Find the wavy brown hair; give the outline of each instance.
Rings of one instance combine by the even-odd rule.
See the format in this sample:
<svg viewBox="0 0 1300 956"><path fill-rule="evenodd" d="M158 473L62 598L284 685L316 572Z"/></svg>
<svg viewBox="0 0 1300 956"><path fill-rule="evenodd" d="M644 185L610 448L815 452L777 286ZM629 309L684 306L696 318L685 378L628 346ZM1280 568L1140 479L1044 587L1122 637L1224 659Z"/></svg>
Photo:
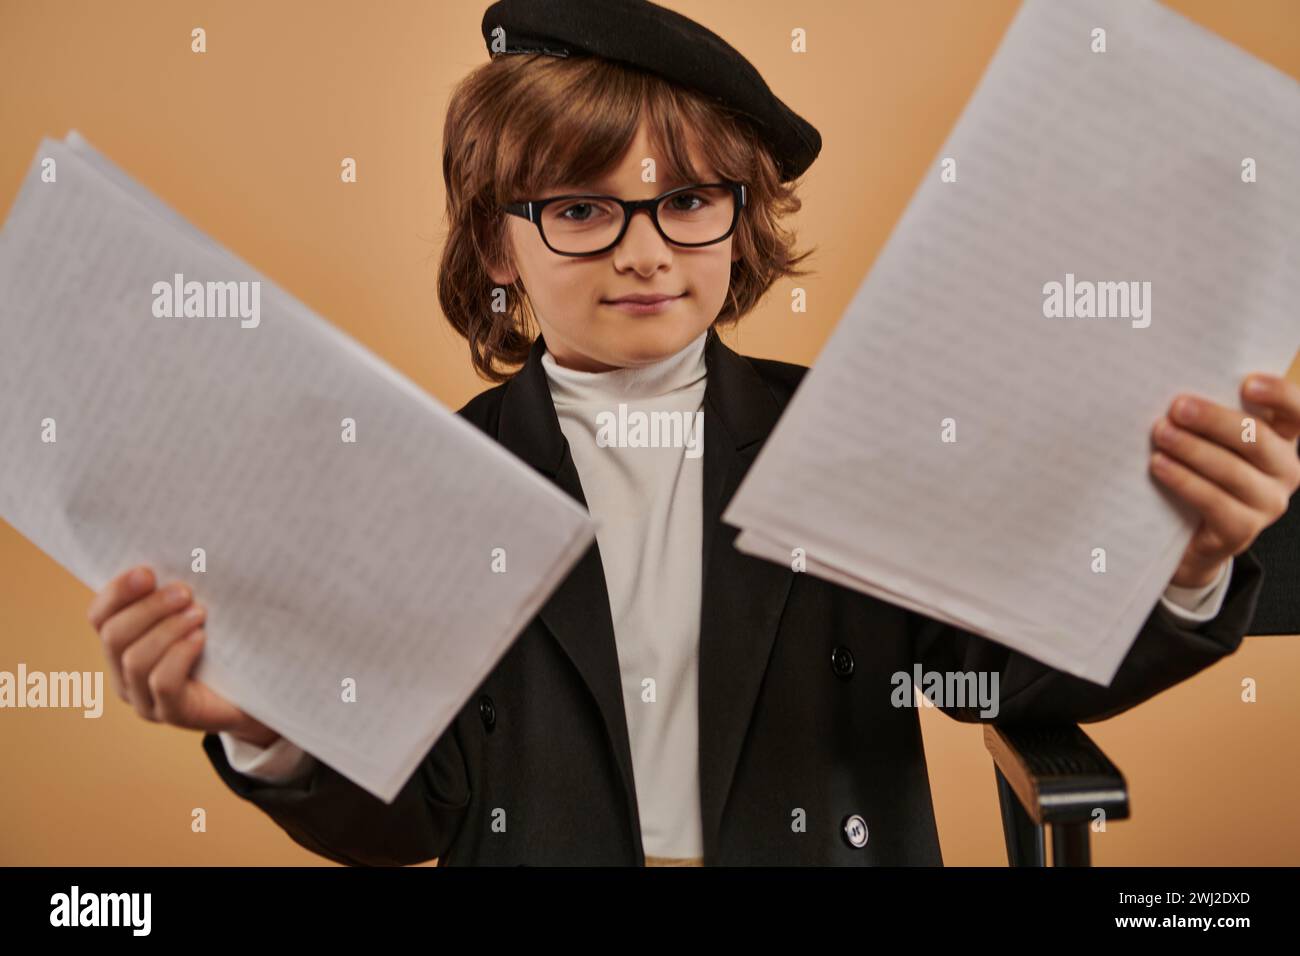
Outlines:
<svg viewBox="0 0 1300 956"><path fill-rule="evenodd" d="M729 327L750 311L778 278L809 274L797 266L813 252L795 253L793 234L782 227L781 219L801 209L796 182L782 183L776 163L748 119L699 94L648 72L595 56L554 57L543 54L500 55L467 75L452 92L444 127L443 172L446 191L447 235L439 267L438 294L445 317L468 344L473 365L481 377L498 383L509 379L525 360L535 336L535 317L518 277L510 287L499 287L489 276L490 265L509 266L510 251L502 204L542 195L556 184L595 180L617 165L634 138L644 113L650 139L666 162L665 172L682 183L701 180L685 150L687 130L694 135L703 155L721 177L746 184L748 200L732 238L739 258L733 261L727 300L713 325Z"/></svg>

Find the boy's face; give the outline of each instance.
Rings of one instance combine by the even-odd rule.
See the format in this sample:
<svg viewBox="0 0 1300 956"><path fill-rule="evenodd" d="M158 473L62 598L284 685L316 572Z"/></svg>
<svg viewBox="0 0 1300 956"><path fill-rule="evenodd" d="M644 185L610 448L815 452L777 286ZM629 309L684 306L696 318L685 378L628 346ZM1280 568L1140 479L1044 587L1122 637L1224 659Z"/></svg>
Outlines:
<svg viewBox="0 0 1300 956"><path fill-rule="evenodd" d="M633 215L621 243L605 254L583 257L560 256L547 248L534 224L517 216L506 216L515 268L491 270L492 281L508 286L518 276L529 296L549 351L562 366L590 372L653 363L679 351L711 325L724 305L730 279L734 235L707 247L685 248L666 242L645 212ZM656 170L664 159L652 151L644 122L617 167L603 179L588 183L558 183L536 198L575 193L605 194L628 200L652 198L678 185L642 181L643 159L654 158ZM641 314L612 304L608 301L635 294L677 296L655 312ZM687 145L693 162L707 183L719 181L692 143Z"/></svg>

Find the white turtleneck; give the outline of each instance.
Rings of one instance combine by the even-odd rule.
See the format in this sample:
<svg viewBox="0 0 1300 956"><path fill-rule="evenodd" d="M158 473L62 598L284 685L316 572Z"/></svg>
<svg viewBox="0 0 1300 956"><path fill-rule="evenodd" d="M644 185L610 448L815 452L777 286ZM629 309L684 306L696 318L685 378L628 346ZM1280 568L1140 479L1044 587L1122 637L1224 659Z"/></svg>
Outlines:
<svg viewBox="0 0 1300 956"><path fill-rule="evenodd" d="M703 855L698 756L698 703L697 664L702 593L702 526L703 434L695 435L695 413L702 411L706 383L705 332L675 354L650 365L595 373L561 367L548 351L541 358L562 432L567 440L596 530L616 640L644 850L648 857L698 858ZM287 784L309 772L315 759L284 738L263 749L222 732L219 736L232 769L269 784ZM617 423L610 433L617 438L620 419L632 423L636 412L680 412L701 453L696 458L689 447L603 447L602 415ZM1223 604L1232 567L1229 560L1216 581L1202 588L1168 587L1160 603L1177 618L1189 625L1214 619Z"/></svg>
<svg viewBox="0 0 1300 956"><path fill-rule="evenodd" d="M703 855L698 752L698 703L697 662L702 591L702 540L703 444L709 432L702 411L706 383L705 332L675 354L649 365L598 372L578 371L559 365L549 351L541 357L561 429L567 439L596 531L616 639L644 852L648 856L687 858ZM606 438L618 436L617 422L627 420L626 445L633 445L637 413L678 412L683 427L665 447L602 447Z"/></svg>

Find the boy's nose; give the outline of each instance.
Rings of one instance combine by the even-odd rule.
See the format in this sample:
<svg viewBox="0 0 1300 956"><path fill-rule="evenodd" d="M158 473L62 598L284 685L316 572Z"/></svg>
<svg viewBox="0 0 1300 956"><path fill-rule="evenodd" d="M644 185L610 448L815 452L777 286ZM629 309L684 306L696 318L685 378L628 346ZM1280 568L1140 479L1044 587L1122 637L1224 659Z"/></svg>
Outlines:
<svg viewBox="0 0 1300 956"><path fill-rule="evenodd" d="M630 261L665 258L671 255L670 246L658 231L648 209L639 209L631 216L623 239L614 250L616 258L621 257Z"/></svg>

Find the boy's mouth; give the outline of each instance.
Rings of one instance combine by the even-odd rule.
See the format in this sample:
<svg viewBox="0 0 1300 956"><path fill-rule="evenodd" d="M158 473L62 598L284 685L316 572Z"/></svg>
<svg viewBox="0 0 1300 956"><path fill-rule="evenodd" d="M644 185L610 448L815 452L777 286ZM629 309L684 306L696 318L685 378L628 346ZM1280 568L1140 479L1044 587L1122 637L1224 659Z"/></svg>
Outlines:
<svg viewBox="0 0 1300 956"><path fill-rule="evenodd" d="M612 307L624 312L636 315L653 314L668 310L678 299L685 297L687 293L683 292L677 295L657 294L631 294L614 299L602 300L602 304Z"/></svg>
<svg viewBox="0 0 1300 956"><path fill-rule="evenodd" d="M654 304L678 298L685 295L685 292L677 295L663 294L630 294L614 299L601 300L609 304L627 303L648 304Z"/></svg>

